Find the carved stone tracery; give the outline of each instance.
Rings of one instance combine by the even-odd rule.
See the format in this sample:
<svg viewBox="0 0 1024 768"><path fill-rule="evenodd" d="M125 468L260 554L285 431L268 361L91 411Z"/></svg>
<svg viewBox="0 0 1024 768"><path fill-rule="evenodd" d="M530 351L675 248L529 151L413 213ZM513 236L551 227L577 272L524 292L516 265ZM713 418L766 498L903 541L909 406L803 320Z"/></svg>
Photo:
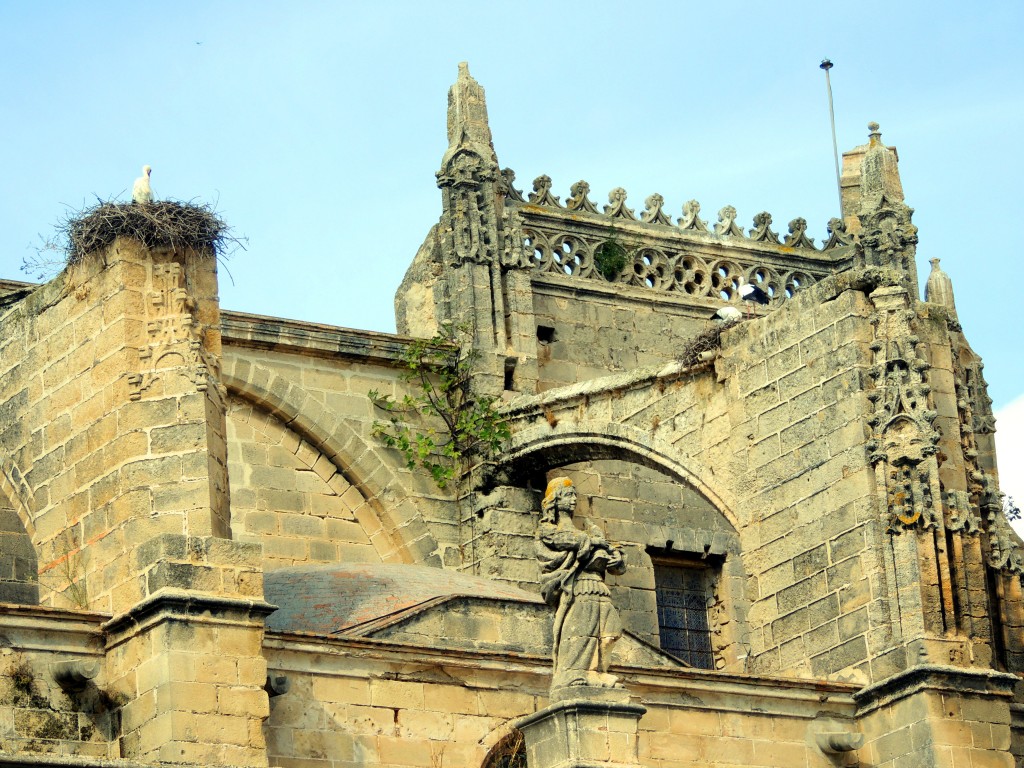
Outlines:
<svg viewBox="0 0 1024 768"><path fill-rule="evenodd" d="M194 318L195 302L188 293L184 266L180 262L173 261L164 263L149 263L150 287L146 294L147 344L139 350L140 371L128 376L130 400L140 400L145 392L168 371L176 370L188 377L199 391L207 390L212 371L216 369L215 363L207 356Z"/></svg>
<svg viewBox="0 0 1024 768"><path fill-rule="evenodd" d="M876 384L867 395L874 407L868 422L872 429L872 437L868 444L870 462L879 468L888 510L888 530L895 533L914 527L925 529L936 527L940 518L939 502L941 497L936 456L939 433L933 426L937 413L930 408L929 396L931 388L926 375L931 366L918 351L920 340L913 331L914 312L910 309L906 292L899 288L880 288L871 295L879 311L871 318L875 329L875 339L870 346L875 358L868 374Z"/></svg>

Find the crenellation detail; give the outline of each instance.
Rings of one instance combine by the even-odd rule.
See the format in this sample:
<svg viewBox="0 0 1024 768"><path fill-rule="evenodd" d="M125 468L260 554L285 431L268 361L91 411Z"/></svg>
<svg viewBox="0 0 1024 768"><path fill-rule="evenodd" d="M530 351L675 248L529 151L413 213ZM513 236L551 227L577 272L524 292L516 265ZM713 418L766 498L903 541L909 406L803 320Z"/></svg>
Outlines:
<svg viewBox="0 0 1024 768"><path fill-rule="evenodd" d="M821 250L826 251L836 248L853 245L855 241L855 237L848 232L846 223L842 218L834 217L828 221L828 229L829 237Z"/></svg>
<svg viewBox="0 0 1024 768"><path fill-rule="evenodd" d="M559 196L554 196L551 192L552 181L550 177L546 175L542 175L533 180L533 191L529 195L529 200L530 204L547 206L559 208L563 208L559 200Z"/></svg>
<svg viewBox="0 0 1024 768"><path fill-rule="evenodd" d="M519 202L525 202L522 193L514 185L516 175L514 171L510 168L501 169L501 175L499 183L500 190L508 199Z"/></svg>

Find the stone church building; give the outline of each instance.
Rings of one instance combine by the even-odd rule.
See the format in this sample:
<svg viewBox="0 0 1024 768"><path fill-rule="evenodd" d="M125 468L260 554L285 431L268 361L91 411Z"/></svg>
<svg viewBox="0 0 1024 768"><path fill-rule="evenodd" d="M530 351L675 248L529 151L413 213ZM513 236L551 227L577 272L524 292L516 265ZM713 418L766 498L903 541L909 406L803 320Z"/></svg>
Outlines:
<svg viewBox="0 0 1024 768"><path fill-rule="evenodd" d="M0 281L0 766L137 767L161 764L311 768L696 768L700 766L1006 768L1024 765L1024 547L1003 514L994 449L994 423L981 366L958 324L950 280L935 262L927 286L918 286L912 211L905 203L895 153L872 123L867 143L843 154L843 213L816 244L802 218L776 230L767 212L745 227L730 206L709 217L694 200L672 213L658 194L632 208L622 188L596 203L581 180L562 201L544 175L524 194L495 157L482 90L463 65L449 95L447 148L437 175L442 209L396 294L397 336L239 313L219 307L216 259L205 249L118 238L83 255L46 285ZM470 404L492 404L508 432L497 451L477 451L444 486L386 439L387 405L421 391L409 376L409 352L448 329L472 367ZM421 434L444 434L443 413L427 409L398 416ZM742 300L746 284L759 288L767 304ZM726 324L711 317L727 305L741 316Z"/></svg>

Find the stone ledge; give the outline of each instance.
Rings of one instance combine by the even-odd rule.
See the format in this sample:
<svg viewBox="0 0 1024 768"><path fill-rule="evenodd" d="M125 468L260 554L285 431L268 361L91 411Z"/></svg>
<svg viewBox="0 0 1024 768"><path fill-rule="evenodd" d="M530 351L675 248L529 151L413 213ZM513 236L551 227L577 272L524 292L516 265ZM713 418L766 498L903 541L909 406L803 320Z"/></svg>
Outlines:
<svg viewBox="0 0 1024 768"><path fill-rule="evenodd" d="M212 617L232 616L250 620L263 619L278 608L262 600L244 599L167 589L163 589L141 601L128 610L103 623L100 627L108 636L125 633L168 618L195 618L209 613Z"/></svg>
<svg viewBox="0 0 1024 768"><path fill-rule="evenodd" d="M925 690L963 694L980 694L1009 701L1013 699L1015 686L1020 683L1020 677L1015 674L988 669L975 669L938 665L921 665L904 670L854 693L853 697L858 706L858 717L867 714L881 707L886 706Z"/></svg>
<svg viewBox="0 0 1024 768"><path fill-rule="evenodd" d="M62 768L153 768L154 764L120 759L112 759L92 758L83 756L10 754L0 753L0 768L41 768L45 767ZM176 768L186 768L197 764L175 763Z"/></svg>
<svg viewBox="0 0 1024 768"><path fill-rule="evenodd" d="M221 314L222 339L225 346L257 349L289 351L311 356L335 358L339 357L390 364L402 361L405 352L414 340L410 337L341 327L224 310Z"/></svg>

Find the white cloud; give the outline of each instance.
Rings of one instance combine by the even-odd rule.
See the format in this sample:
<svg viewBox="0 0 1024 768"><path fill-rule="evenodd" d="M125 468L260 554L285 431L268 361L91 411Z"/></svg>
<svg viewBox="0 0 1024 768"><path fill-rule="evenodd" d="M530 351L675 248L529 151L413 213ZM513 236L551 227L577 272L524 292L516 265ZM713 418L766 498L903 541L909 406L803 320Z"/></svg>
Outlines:
<svg viewBox="0 0 1024 768"><path fill-rule="evenodd" d="M997 421L996 443L1000 488L1005 493L1014 498L1019 506L1024 504L1024 396L1020 396L994 413ZM1013 526L1024 538L1024 521L1017 521Z"/></svg>

